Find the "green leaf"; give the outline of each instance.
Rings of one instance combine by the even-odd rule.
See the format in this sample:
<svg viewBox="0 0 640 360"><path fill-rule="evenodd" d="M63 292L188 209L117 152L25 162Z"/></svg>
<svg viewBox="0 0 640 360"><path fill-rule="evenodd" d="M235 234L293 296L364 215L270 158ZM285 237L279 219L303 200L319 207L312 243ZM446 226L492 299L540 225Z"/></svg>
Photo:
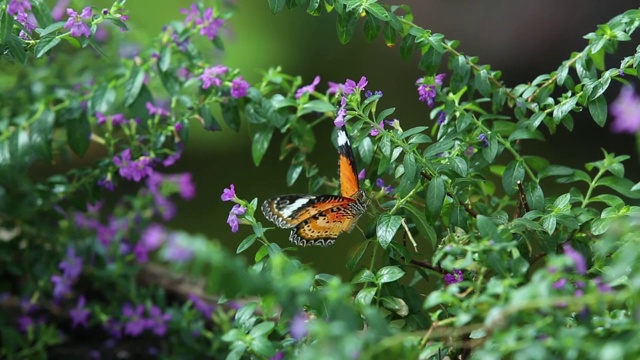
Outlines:
<svg viewBox="0 0 640 360"><path fill-rule="evenodd" d="M388 47L392 47L396 44L397 32L390 24L391 23L386 23L383 34L384 36L385 42Z"/></svg>
<svg viewBox="0 0 640 360"><path fill-rule="evenodd" d="M414 154L410 152L405 154L403 161L404 173L401 181L401 185L398 191L403 197L410 192L417 185L419 175Z"/></svg>
<svg viewBox="0 0 640 360"><path fill-rule="evenodd" d="M482 95L486 97L490 96L491 94L491 86L488 79L488 74L486 70L482 69L476 74L475 81L475 86L478 91Z"/></svg>
<svg viewBox="0 0 640 360"><path fill-rule="evenodd" d="M440 66L441 60L443 55L432 46L427 49L427 50L422 56L420 62L418 66L420 70L424 71L426 74L431 76L434 75Z"/></svg>
<svg viewBox="0 0 640 360"><path fill-rule="evenodd" d="M592 220L591 226L591 230L590 230L593 235L600 235L606 232L608 229L611 223L611 219L599 218Z"/></svg>
<svg viewBox="0 0 640 360"><path fill-rule="evenodd" d="M547 215L549 216L545 216L542 220L542 227L546 230L549 235L553 234L554 230L555 230L557 221L555 216L551 215Z"/></svg>
<svg viewBox="0 0 640 360"><path fill-rule="evenodd" d="M508 195L514 195L518 190L517 181L523 181L525 173L524 165L522 161L518 161L514 160L509 163L506 168L502 177L502 182L503 188Z"/></svg>
<svg viewBox="0 0 640 360"><path fill-rule="evenodd" d="M37 21L39 27L45 28L52 24L54 20L51 14L51 11L45 1L31 1L31 6L33 14ZM59 22L63 24L63 22Z"/></svg>
<svg viewBox="0 0 640 360"><path fill-rule="evenodd" d="M403 277L405 273L403 270L396 266L386 266L377 271L376 276L377 280L376 283L379 284L393 282Z"/></svg>
<svg viewBox="0 0 640 360"><path fill-rule="evenodd" d="M376 233L377 239L381 246L386 249L398 230L401 225L402 217L396 215L392 215L385 213L379 217L377 222Z"/></svg>
<svg viewBox="0 0 640 360"><path fill-rule="evenodd" d="M239 245L236 251L236 254L240 254L246 250L254 244L258 237L256 234L251 234L242 241Z"/></svg>
<svg viewBox="0 0 640 360"><path fill-rule="evenodd" d="M369 41L373 41L378 35L381 29L381 27L379 21L373 16L367 16L366 21L365 19L364 30L365 38Z"/></svg>
<svg viewBox="0 0 640 360"><path fill-rule="evenodd" d="M347 268L349 271L353 271L358 263L360 261L370 242L368 241L362 241L354 251L352 256L350 256L348 261L347 262Z"/></svg>
<svg viewBox="0 0 640 360"><path fill-rule="evenodd" d="M407 316L409 312L409 308L404 300L396 297L390 296L385 296L380 299L383 306L385 308L392 311L398 315L402 317Z"/></svg>
<svg viewBox="0 0 640 360"><path fill-rule="evenodd" d="M271 321L266 321L256 325L250 330L249 334L253 337L258 337L263 335L268 334L275 328L275 323Z"/></svg>
<svg viewBox="0 0 640 360"><path fill-rule="evenodd" d="M238 132L240 129L241 122L239 110L238 105L234 102L230 102L232 103L223 104L221 107L223 119L225 122L233 131Z"/></svg>
<svg viewBox="0 0 640 360"><path fill-rule="evenodd" d="M415 36L411 35L412 34L407 34L403 39L400 46L400 53L403 60L407 61L410 59L414 49L415 40Z"/></svg>
<svg viewBox="0 0 640 360"><path fill-rule="evenodd" d="M250 346L252 351L254 352L262 358L266 359L271 357L275 355L276 351L273 344L265 337L253 337Z"/></svg>
<svg viewBox="0 0 640 360"><path fill-rule="evenodd" d="M134 66L131 70L130 76L125 83L125 92L124 96L125 100L125 106L129 107L128 106L134 103L138 96L140 92L144 81L145 73L139 66Z"/></svg>
<svg viewBox="0 0 640 360"><path fill-rule="evenodd" d="M477 225L480 235L488 239L493 240L496 242L502 242L503 240L499 233L497 228L495 224L492 219L486 216L482 215L477 215Z"/></svg>
<svg viewBox="0 0 640 360"><path fill-rule="evenodd" d="M171 64L171 59L172 53L171 48L170 46L166 46L161 50L160 55L160 59L158 63L159 68L162 72L166 72Z"/></svg>
<svg viewBox="0 0 640 360"><path fill-rule="evenodd" d="M572 110L578 101L578 97L574 96L558 104L554 109L553 114L553 118L556 123L558 123Z"/></svg>
<svg viewBox="0 0 640 360"><path fill-rule="evenodd" d="M273 133L274 129L270 126L264 127L258 130L254 133L252 144L252 157L255 165L258 166L263 158L265 154L271 140Z"/></svg>
<svg viewBox="0 0 640 360"><path fill-rule="evenodd" d="M335 106L328 102L321 100L312 100L302 106L301 110L298 113L298 115L302 115L313 112L323 113L328 112L332 112L335 110Z"/></svg>
<svg viewBox="0 0 640 360"><path fill-rule="evenodd" d="M466 86L469 79L470 73L470 67L465 56L463 55L458 55L453 61L453 73L450 84L451 90L456 93Z"/></svg>
<svg viewBox="0 0 640 360"><path fill-rule="evenodd" d="M368 269L365 268L365 269L359 272L354 278L351 283L353 284L364 283L376 283L376 278L375 274Z"/></svg>
<svg viewBox="0 0 640 360"><path fill-rule="evenodd" d="M221 126L219 123L211 113L209 106L205 104L205 105L201 106L199 110L199 114L203 120L203 128L208 131L217 131L221 130Z"/></svg>
<svg viewBox="0 0 640 360"><path fill-rule="evenodd" d="M531 182L527 182L525 186L525 193L529 206L531 210L535 210L544 211L544 195L541 187L537 183Z"/></svg>
<svg viewBox="0 0 640 360"><path fill-rule="evenodd" d="M379 4L375 3L370 3L365 6L366 11L380 20L385 21L385 22L389 20L389 16L387 12L384 7Z"/></svg>
<svg viewBox="0 0 640 360"><path fill-rule="evenodd" d="M292 164L289 169L287 173L287 184L288 186L292 186L298 178L301 173L303 169L303 164Z"/></svg>
<svg viewBox="0 0 640 360"><path fill-rule="evenodd" d="M353 35L355 27L357 21L357 17L351 12L344 12L338 16L337 25L338 38L341 44L345 44L349 42Z"/></svg>
<svg viewBox="0 0 640 360"><path fill-rule="evenodd" d="M590 113L594 120L600 127L604 127L607 117L608 110L607 107L607 103L605 97L602 95L590 102L588 106Z"/></svg>
<svg viewBox="0 0 640 360"><path fill-rule="evenodd" d="M365 137L360 144L356 146L357 149L364 164L369 164L372 162L374 154L374 150L373 143L370 137Z"/></svg>
<svg viewBox="0 0 640 360"><path fill-rule="evenodd" d="M12 33L14 21L13 17L5 11L1 11L0 14L0 43L4 43L8 42L9 37L13 35Z"/></svg>
<svg viewBox="0 0 640 360"><path fill-rule="evenodd" d="M8 39L7 44L9 48L9 52L16 62L23 64L27 61L27 53L25 49L25 42L21 39L15 35L11 35Z"/></svg>
<svg viewBox="0 0 640 360"><path fill-rule="evenodd" d="M407 210L410 216L417 228L420 234L424 236L430 243L433 249L435 248L437 240L437 236L435 230L432 225L429 224L425 215L412 205L408 203L404 203L403 208Z"/></svg>
<svg viewBox="0 0 640 360"><path fill-rule="evenodd" d="M54 35L46 35L40 39L36 45L34 52L35 57L38 58L42 57L45 53L54 47L62 40Z"/></svg>
<svg viewBox="0 0 640 360"><path fill-rule="evenodd" d="M355 301L360 304L365 305L370 305L376 293L377 289L378 288L372 287L367 287L369 288L364 288L360 290L356 296Z"/></svg>
<svg viewBox="0 0 640 360"><path fill-rule="evenodd" d="M104 113L108 111L114 103L116 99L116 94L115 90L110 87L107 83L100 83L94 90L93 95L90 102L90 107L93 113L99 112Z"/></svg>
<svg viewBox="0 0 640 360"><path fill-rule="evenodd" d="M82 158L86 152L90 144L91 128L85 112L82 112L79 117L68 118L65 123L65 126L68 144L72 151Z"/></svg>
<svg viewBox="0 0 640 360"><path fill-rule="evenodd" d="M564 63L558 68L557 73L557 84L560 86L562 86L568 74L569 68L566 64L567 63Z"/></svg>
<svg viewBox="0 0 640 360"><path fill-rule="evenodd" d="M602 178L597 182L597 186L605 186L610 188L614 190L627 197L634 199L640 199L640 191L632 191L631 189L634 185L631 181L625 178L621 178L612 176Z"/></svg>
<svg viewBox="0 0 640 360"><path fill-rule="evenodd" d="M426 210L431 219L436 219L440 215L446 194L446 190L445 185L443 180L440 176L436 176L429 182L426 193Z"/></svg>
<svg viewBox="0 0 640 360"><path fill-rule="evenodd" d="M268 0L269 7L272 13L275 14L279 13L284 7L285 3L285 0Z"/></svg>
<svg viewBox="0 0 640 360"><path fill-rule="evenodd" d="M32 125L29 130L29 141L31 145L31 150L38 159L49 161L52 159L52 144L53 128L55 117L54 112L48 109L43 111L41 115Z"/></svg>

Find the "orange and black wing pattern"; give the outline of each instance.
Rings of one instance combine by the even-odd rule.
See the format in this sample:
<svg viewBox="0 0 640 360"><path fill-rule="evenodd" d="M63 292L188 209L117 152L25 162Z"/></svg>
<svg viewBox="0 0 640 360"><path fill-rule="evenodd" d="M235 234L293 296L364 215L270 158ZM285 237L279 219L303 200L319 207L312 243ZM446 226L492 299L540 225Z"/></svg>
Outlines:
<svg viewBox="0 0 640 360"><path fill-rule="evenodd" d="M341 196L337 195L284 195L267 200L263 203L261 208L265 216L279 227L291 229L290 241L300 246L309 246L313 245L326 246L333 244L338 235L344 232L349 232L355 225L359 217L365 212L366 206L364 195L360 189L357 176L357 170L353 153L345 128L338 129L339 171Z"/></svg>

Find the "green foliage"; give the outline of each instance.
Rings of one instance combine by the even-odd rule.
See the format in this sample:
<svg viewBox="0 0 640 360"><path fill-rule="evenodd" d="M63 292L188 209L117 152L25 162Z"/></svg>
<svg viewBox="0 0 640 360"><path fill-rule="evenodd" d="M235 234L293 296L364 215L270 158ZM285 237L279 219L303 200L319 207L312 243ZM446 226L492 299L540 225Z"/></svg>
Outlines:
<svg viewBox="0 0 640 360"><path fill-rule="evenodd" d="M0 317L3 358L43 357L68 339L57 331L70 328L68 315L82 293L87 295L91 329L106 329L115 321L124 327L134 320L121 309L131 301L149 314L156 305L171 316L165 333L153 339L168 358L269 358L282 355L298 359L403 358L631 358L640 352L636 311L640 297L640 232L638 227L640 186L625 177L624 156L603 151L603 159L586 163L583 169L574 169L522 151L521 143L542 142L561 126L573 131L573 114L586 108L597 125L605 126L609 113L605 94L613 80L621 81L622 74L639 75L640 54L618 54L618 42L629 41L640 23L640 10L628 10L585 36L589 44L561 63L557 70L520 85L507 87L500 72L457 50L459 43L415 24L409 6L391 6L375 0L267 0L272 13L302 6L313 17L335 12L338 42L349 43L360 24L369 42L381 35L388 46L397 45L404 60L419 51L419 94L432 110L433 125L409 128L393 116L396 108L377 109L381 94L368 94L366 80L350 81L351 89L323 92L276 67L264 71L260 80L239 91L243 84L238 69L214 69L205 51L188 40L202 35L203 23L192 21L171 23L136 56L94 66L82 59L89 45L101 52L93 37L75 37L53 18L43 1L34 1L32 11L39 24L26 40L19 33L25 26L7 12L8 1L0 2L0 61L29 69L0 100L0 291L7 291L14 304L25 299L54 320L28 324L18 331L15 317ZM296 259L293 248L281 248L280 233L262 223L257 199L245 200L246 190L225 189L222 200L235 203L228 220L234 233L239 225L251 227L252 233L238 242L236 257L215 241L184 232L164 230L161 244L148 245L149 231L172 216L171 196L191 197L183 179L161 174L180 155L196 121L209 131L222 131L220 117L229 130L248 133L254 165L259 166L268 151L279 151L280 159L290 162L286 184L307 181L311 192L336 193L338 182L323 175L309 157L317 143L329 144L330 138L315 133L316 124L344 119L358 163L370 173L361 184L369 202L367 212L375 217L346 265L352 278L345 281L331 274L320 274ZM93 164L35 180L29 172L37 161L63 161L70 156L85 157L94 145L103 151ZM81 275L73 280L74 291L61 294L53 279L61 274L70 248L86 263ZM41 77L69 66L51 57L51 65L36 59L58 54L64 44L76 48L78 78ZM94 35L98 24L108 21L125 30L124 1L116 1L109 10L85 20ZM107 211L97 206L107 187L145 180L135 194L120 195ZM221 1L209 10L213 18L226 21L232 14ZM224 50L222 38L215 34L208 45ZM612 67L608 53L623 57L618 67ZM207 6L197 1L197 16L204 16ZM282 134L279 148L272 144L276 131ZM167 97L167 108L158 108L157 99ZM443 79L436 71L446 65L448 75ZM101 81L76 84L90 77Z"/></svg>

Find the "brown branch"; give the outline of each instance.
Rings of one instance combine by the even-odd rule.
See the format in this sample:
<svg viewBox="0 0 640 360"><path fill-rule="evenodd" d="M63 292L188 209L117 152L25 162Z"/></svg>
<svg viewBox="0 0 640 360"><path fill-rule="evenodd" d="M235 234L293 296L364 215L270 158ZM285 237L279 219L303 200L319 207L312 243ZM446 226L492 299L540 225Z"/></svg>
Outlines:
<svg viewBox="0 0 640 360"><path fill-rule="evenodd" d="M525 212L530 212L531 210L529 204L528 204L524 188L521 181L519 180L516 182L517 184L520 197L520 201L523 206L525 210Z"/></svg>
<svg viewBox="0 0 640 360"><path fill-rule="evenodd" d="M426 262L421 261L413 259L411 259L410 262L411 264L427 269L431 270L438 273L443 274L443 275L447 273L440 265L433 265Z"/></svg>

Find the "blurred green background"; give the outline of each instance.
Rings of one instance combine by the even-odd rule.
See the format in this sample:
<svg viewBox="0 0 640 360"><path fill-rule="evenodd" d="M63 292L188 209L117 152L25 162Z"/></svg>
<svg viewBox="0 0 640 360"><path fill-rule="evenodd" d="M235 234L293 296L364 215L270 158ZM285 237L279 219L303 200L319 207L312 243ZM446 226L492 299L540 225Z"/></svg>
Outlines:
<svg viewBox="0 0 640 360"><path fill-rule="evenodd" d="M265 0L240 0L234 2L238 12L229 22L224 33L225 53L211 51L212 62L240 69L244 77L252 81L259 79L261 70L280 65L290 74L303 76L304 83L310 83L315 75L323 77L319 91L325 91L327 81L344 82L346 78L357 79L364 74L369 80L368 89L382 91L384 96L378 108L396 107L396 115L405 129L417 125L431 125L428 107L419 101L414 82L423 74L417 69L418 55L406 62L400 58L399 49L387 47L381 37L372 43L364 41L361 21L352 42L342 46L336 37L335 13L313 18L302 9L286 10L277 15L272 15ZM413 10L416 24L461 42L459 49L469 55L480 56L480 62L503 72L503 81L509 86L530 82L539 74L552 72L573 51L580 51L588 43L582 37L617 14L637 6L637 1L625 0L606 3L600 0L478 1L436 1L417 0L404 2ZM251 159L249 137L244 127L238 134L226 128L217 133L203 132L195 121L191 126L191 141L181 161L169 170L192 172L196 183L198 196L192 201L179 203L179 216L169 225L218 239L233 250L249 232L244 226L237 234L232 234L225 220L232 204L219 201L222 190L234 182L238 196L247 199L257 197L260 201L278 194L306 192L307 184L302 176L292 189L286 186L286 174L291 158L278 162L280 135L274 136L270 148L261 165L256 168ZM607 128L599 128L585 111L574 115L575 129L572 134L563 129L544 143L524 143L524 153L546 156L554 163L579 167L586 162L602 159L601 147L619 154L633 155L626 164L628 176L635 181L639 180L638 161L633 136L611 134ZM111 33L125 41L147 43L167 22L185 18L178 10L189 6L189 1L130 1L126 6L130 10L129 33ZM344 234L331 248L301 248L298 253L303 262L312 262L320 272L344 273L349 254L363 237L357 229L350 234ZM335 177L337 154L330 141L331 122L318 127L316 149L311 159L318 163L322 174ZM287 229L268 232L268 238L283 247L289 246ZM638 40L621 44L620 54L633 54ZM620 85L614 82L605 95L610 101L617 96ZM606 66L616 67L623 56L610 56ZM371 218L364 215L359 226L365 230ZM419 244L420 252L430 255L429 245ZM72 4L76 9L87 4L78 1ZM270 224L259 213L258 217L265 225ZM92 151L88 156L99 156L99 151ZM108 1L91 4L107 6Z"/></svg>

